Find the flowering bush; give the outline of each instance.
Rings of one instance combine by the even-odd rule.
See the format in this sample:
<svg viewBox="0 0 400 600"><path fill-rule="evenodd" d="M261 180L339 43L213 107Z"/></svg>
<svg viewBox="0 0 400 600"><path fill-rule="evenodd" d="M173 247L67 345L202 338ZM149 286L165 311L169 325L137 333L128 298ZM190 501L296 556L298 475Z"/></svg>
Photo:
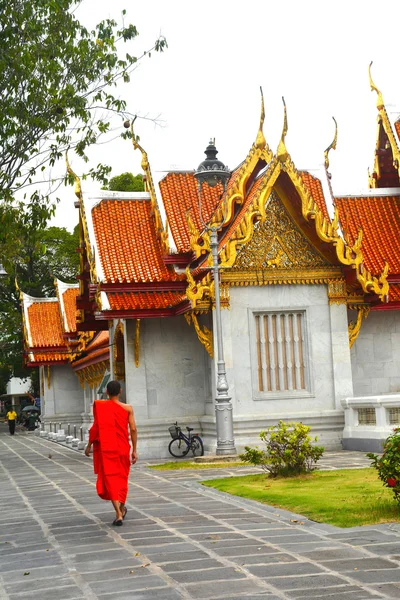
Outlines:
<svg viewBox="0 0 400 600"><path fill-rule="evenodd" d="M312 443L318 441L316 436L313 440L309 434L311 428L301 423L294 422L286 423L280 420L278 425L268 427L266 431L262 431L259 436L266 445L266 450L261 450L257 447L255 448L245 447L245 453L239 455L242 461L261 467L264 471L268 472L270 477L294 475L311 471L324 452L324 448L320 446L313 446Z"/></svg>
<svg viewBox="0 0 400 600"><path fill-rule="evenodd" d="M390 436L385 441L382 455L378 455L373 453L368 453L367 456L372 461L371 466L375 467L378 471L378 475L385 486L392 489L396 501L400 503L400 428L395 428Z"/></svg>

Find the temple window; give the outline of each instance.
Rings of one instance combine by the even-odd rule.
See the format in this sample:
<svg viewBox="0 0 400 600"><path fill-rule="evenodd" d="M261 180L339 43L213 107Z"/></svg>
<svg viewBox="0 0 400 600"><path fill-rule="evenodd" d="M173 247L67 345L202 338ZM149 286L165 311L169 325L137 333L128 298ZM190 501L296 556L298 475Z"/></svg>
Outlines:
<svg viewBox="0 0 400 600"><path fill-rule="evenodd" d="M375 408L361 408L359 409L358 410L358 424L360 425L371 426L375 426L376 424L376 415Z"/></svg>
<svg viewBox="0 0 400 600"><path fill-rule="evenodd" d="M292 391L309 391L309 374L307 348L305 333L306 326L305 319L305 311L289 311L273 313L254 313L255 325L255 335L257 370L257 388L259 393L278 393Z"/></svg>

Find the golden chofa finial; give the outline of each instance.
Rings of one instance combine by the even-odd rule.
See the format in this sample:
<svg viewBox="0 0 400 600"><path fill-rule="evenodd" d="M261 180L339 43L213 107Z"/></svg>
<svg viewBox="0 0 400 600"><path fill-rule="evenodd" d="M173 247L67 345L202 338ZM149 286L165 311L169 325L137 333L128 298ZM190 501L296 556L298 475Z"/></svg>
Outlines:
<svg viewBox="0 0 400 600"><path fill-rule="evenodd" d="M327 171L329 167L329 159L328 155L331 149L336 149L337 144L337 140L338 128L337 123L334 117L332 117L333 120L335 124L335 131L334 138L332 142L326 149L324 152L325 162L325 167Z"/></svg>
<svg viewBox="0 0 400 600"><path fill-rule="evenodd" d="M132 137L132 141L134 149L139 149L142 154L141 168L142 168L144 172L146 172L149 166L148 157L146 152L145 151L138 142L138 139L134 132L134 122L136 121L137 115L136 115L132 121L130 125L130 129Z"/></svg>
<svg viewBox="0 0 400 600"><path fill-rule="evenodd" d="M282 98L284 109L284 119L283 128L280 141L278 146L277 153L277 157L283 162L287 159L288 155L288 154L285 143L285 139L288 129L287 115L287 111L285 101L283 96Z"/></svg>
<svg viewBox="0 0 400 600"><path fill-rule="evenodd" d="M382 94L378 88L377 88L372 79L371 71L371 67L373 63L373 61L372 60L369 66L369 80L370 86L372 91L376 91L377 95L377 108L380 109L384 106L384 103Z"/></svg>
<svg viewBox="0 0 400 600"><path fill-rule="evenodd" d="M260 85L261 101L261 107L260 122L259 129L257 135L255 144L256 148L260 149L264 149L266 146L266 141L265 137L263 133L263 126L265 118L264 98L263 95L262 87Z"/></svg>
<svg viewBox="0 0 400 600"><path fill-rule="evenodd" d="M68 153L68 149L65 156L67 171L69 175L70 175L74 178L75 182L75 195L79 198L77 199L81 199L81 183L80 179L72 169L69 162Z"/></svg>

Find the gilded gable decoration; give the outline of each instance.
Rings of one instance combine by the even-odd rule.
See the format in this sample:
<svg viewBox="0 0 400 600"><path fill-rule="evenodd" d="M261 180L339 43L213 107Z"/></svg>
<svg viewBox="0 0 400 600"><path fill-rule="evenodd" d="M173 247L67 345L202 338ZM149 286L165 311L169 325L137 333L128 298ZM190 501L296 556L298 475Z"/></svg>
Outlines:
<svg viewBox="0 0 400 600"><path fill-rule="evenodd" d="M274 190L267 200L266 216L265 220L259 221L255 224L252 238L250 242L239 250L235 263L234 269L254 269L258 270L273 269L291 269L322 268L330 266L327 260L317 253L309 242L294 224Z"/></svg>

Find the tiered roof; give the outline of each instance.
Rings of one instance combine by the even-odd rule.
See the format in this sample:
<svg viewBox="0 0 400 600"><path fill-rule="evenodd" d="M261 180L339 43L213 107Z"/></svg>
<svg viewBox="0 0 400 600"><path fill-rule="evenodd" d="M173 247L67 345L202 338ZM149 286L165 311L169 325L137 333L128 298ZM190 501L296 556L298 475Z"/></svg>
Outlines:
<svg viewBox="0 0 400 600"><path fill-rule="evenodd" d="M31 367L36 366L67 363L69 352L66 341L64 338L61 323L61 319L60 306L57 298L34 298L24 293L21 293L24 329L24 344L25 348L24 357L25 365Z"/></svg>

